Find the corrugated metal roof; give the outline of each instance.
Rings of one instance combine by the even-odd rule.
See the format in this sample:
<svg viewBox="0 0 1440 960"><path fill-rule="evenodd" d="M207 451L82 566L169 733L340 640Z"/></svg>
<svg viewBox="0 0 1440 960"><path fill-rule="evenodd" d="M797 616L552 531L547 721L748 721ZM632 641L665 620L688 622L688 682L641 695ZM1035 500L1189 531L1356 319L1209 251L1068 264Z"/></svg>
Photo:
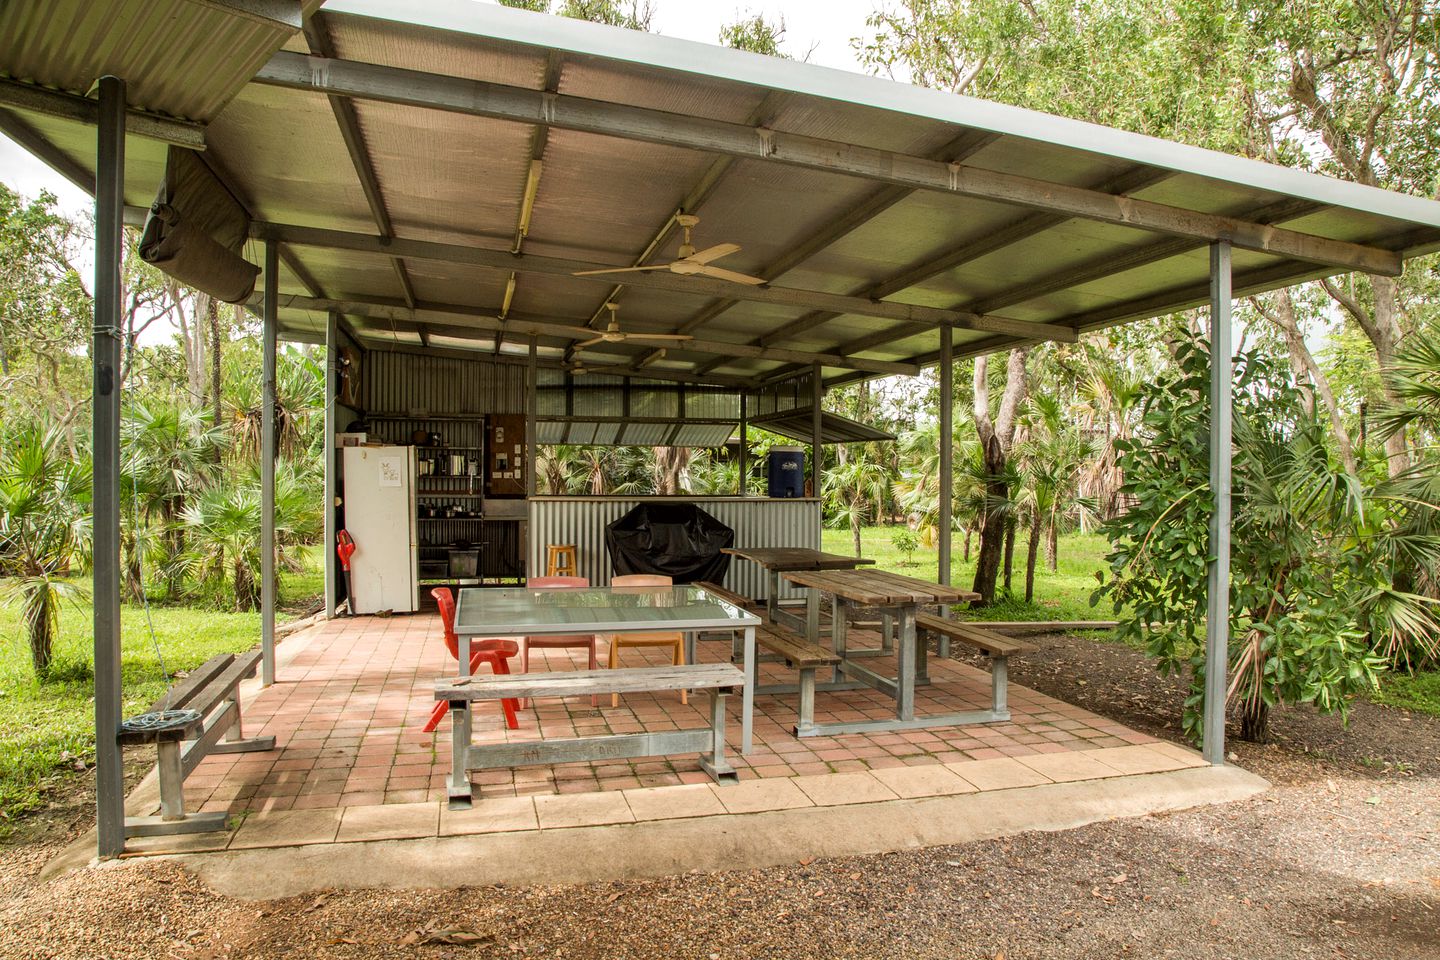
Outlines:
<svg viewBox="0 0 1440 960"><path fill-rule="evenodd" d="M862 442L891 441L897 439L893 434L831 412L821 410L821 439L823 444L838 444ZM813 436L813 407L808 407L759 416L751 419L750 424L795 440L809 443Z"/></svg>
<svg viewBox="0 0 1440 960"><path fill-rule="evenodd" d="M605 343L577 353L588 365L629 366L636 376L771 382L820 365L824 377L901 369L933 361L940 337L935 323L876 318L862 308L877 301L986 315L997 320L1083 330L1203 301L1208 272L1205 239L1044 210L1049 191L1076 187L1191 212L1280 224L1284 230L1412 255L1440 247L1440 207L1437 203L1053 116L811 65L461 0L330 0L315 22L340 60L411 71L397 89L351 89L359 154L347 149L329 99L312 87L331 80L330 61L310 57L299 69L309 79L242 84L258 67L256 24L231 17L201 37L201 20L225 15L187 0L99 5L61 0L78 36L106 37L104 45L53 50L61 15L40 15L34 2L0 9L31 43L0 41L0 72L71 89L102 69L127 72L137 103L206 122L210 157L262 221L341 232L345 238L288 243L281 292L283 330L312 337L325 310L335 306L372 342L418 342L422 327L445 342L492 350L503 325L502 351L524 353L533 334L547 363L571 359L577 328L601 323L605 299L618 295L622 328L631 332L684 331L697 341ZM403 101L447 78L500 85L501 94L537 92L730 125L755 133L753 155L696 140L685 146L654 142L667 117L652 113L630 131L580 129L549 107L541 119L478 115L490 102L473 90L445 111ZM761 155L774 136L823 138L839 157L876 149L931 164L959 157L969 173L1034 177L1034 193L1007 201L885 181L886 168L838 171ZM695 245L734 242L743 247L719 265L767 278L768 288L708 287L668 273L585 278L543 269L538 257L605 265L662 264L678 256L673 216L681 206L700 216ZM1336 271L1315 260L1235 248L1237 296ZM362 169L370 168L395 238L443 246L409 249L399 261L417 302L412 308L362 186ZM35 126L69 160L93 168L89 134L49 120ZM154 192L160 154L141 147L130 157L128 198L145 203ZM521 257L511 257L531 160L538 153L542 169ZM958 328L952 334L958 356L1000 348L1018 336ZM180 59L153 56L163 42L194 39ZM845 311L817 308L820 294L854 297ZM514 293L504 325L498 316L513 271ZM614 404L595 392L585 402L609 414ZM486 263L464 262L463 250L491 251ZM309 53L305 39L291 36L285 49ZM678 283L673 289L644 286L641 277Z"/></svg>

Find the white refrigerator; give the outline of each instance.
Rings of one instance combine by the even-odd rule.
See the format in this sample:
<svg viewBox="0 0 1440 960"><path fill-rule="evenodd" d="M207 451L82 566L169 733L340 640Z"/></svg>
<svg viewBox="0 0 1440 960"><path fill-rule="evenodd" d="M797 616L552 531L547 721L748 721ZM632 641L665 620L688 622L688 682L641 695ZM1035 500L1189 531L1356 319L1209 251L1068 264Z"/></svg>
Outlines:
<svg viewBox="0 0 1440 960"><path fill-rule="evenodd" d="M357 547L350 562L353 611L358 614L370 614L382 611L411 612L418 610L416 510L416 458L414 446L343 447L344 525Z"/></svg>

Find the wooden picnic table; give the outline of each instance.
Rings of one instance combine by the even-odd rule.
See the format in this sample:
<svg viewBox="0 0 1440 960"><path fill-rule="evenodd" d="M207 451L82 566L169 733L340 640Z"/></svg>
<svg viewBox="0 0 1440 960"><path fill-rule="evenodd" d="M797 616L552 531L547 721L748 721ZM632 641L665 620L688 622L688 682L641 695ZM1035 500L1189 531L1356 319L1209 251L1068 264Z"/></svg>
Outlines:
<svg viewBox="0 0 1440 960"><path fill-rule="evenodd" d="M785 580L808 589L812 606L816 606L821 593L832 596L832 647L841 660L835 667L834 680L819 689L843 689L858 683L873 687L895 698L896 714L894 719L815 724L813 735L900 730L1006 720L1009 711L994 709L924 717L915 717L915 689L917 681L928 682L926 650L917 642L916 615L922 607L977 600L980 596L970 591L884 571L852 569L784 572ZM895 618L899 625L896 651L897 675L889 678L862 664L848 651L846 634L849 615L858 610L878 610ZM814 618L815 626L808 639L818 643L818 618Z"/></svg>
<svg viewBox="0 0 1440 960"><path fill-rule="evenodd" d="M875 560L825 552L809 548L791 547L752 547L748 548L724 548L720 552L756 563L766 571L769 583L766 600L766 616L773 624L781 614L777 604L780 590L780 577L782 573L801 571L843 570L852 569L858 566L875 564ZM813 637L812 620L818 628L818 604L809 604L805 628Z"/></svg>

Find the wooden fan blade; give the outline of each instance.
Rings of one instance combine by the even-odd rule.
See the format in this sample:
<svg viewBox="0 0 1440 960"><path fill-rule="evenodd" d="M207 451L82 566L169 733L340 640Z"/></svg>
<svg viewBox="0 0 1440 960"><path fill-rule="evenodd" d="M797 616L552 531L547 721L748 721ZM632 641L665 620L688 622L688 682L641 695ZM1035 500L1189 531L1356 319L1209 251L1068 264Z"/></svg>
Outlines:
<svg viewBox="0 0 1440 960"><path fill-rule="evenodd" d="M572 273L573 276L585 276L631 272L637 272L669 269L669 264L660 264L634 267L618 268L612 268L592 270L578 271Z"/></svg>
<svg viewBox="0 0 1440 960"><path fill-rule="evenodd" d="M751 285L760 285L767 282L761 278L702 264L698 272L704 275L733 282Z"/></svg>
<svg viewBox="0 0 1440 960"><path fill-rule="evenodd" d="M574 344L574 349L579 350L589 347L604 341L604 337L594 337L594 338Z"/></svg>
<svg viewBox="0 0 1440 960"><path fill-rule="evenodd" d="M742 249L738 244L730 243L721 243L696 252L686 259L695 263L705 264L740 251Z"/></svg>
<svg viewBox="0 0 1440 960"><path fill-rule="evenodd" d="M686 341L694 339L693 335L673 334L626 333L626 340L656 340L679 341Z"/></svg>

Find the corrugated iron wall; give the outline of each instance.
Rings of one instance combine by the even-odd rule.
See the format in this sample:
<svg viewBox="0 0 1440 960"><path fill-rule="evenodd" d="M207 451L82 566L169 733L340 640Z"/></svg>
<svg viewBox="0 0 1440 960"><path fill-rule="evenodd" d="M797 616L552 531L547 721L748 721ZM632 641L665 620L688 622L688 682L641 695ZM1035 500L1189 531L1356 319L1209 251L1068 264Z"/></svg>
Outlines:
<svg viewBox="0 0 1440 960"><path fill-rule="evenodd" d="M528 569L541 574L545 569L547 547L551 544L576 544L578 573L597 586L610 583L611 565L605 543L605 527L638 504L642 499L610 498L542 498L529 501L529 546ZM712 499L685 497L736 531L736 544L819 549L821 533L820 503L811 500ZM733 558L724 585L742 596L764 598L768 589L763 571L756 564ZM782 588L781 597L797 597L803 595L798 589Z"/></svg>
<svg viewBox="0 0 1440 960"><path fill-rule="evenodd" d="M525 414L526 368L524 364L461 359L442 356L428 356L405 352L372 350L365 355L361 372L362 405L370 415L395 415L415 417L478 414Z"/></svg>

